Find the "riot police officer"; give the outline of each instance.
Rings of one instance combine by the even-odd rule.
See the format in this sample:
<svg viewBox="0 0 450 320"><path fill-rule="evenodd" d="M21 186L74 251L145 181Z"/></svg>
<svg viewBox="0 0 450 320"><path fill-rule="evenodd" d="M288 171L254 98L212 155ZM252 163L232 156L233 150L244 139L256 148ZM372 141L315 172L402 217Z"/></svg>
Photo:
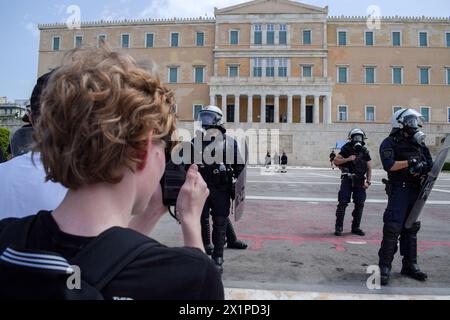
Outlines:
<svg viewBox="0 0 450 320"><path fill-rule="evenodd" d="M434 164L431 155L425 144L425 134L420 130L423 120L422 115L413 109L403 109L396 112L392 119L393 130L388 138L384 140L380 148L380 154L384 169L388 174L388 178L386 190L388 194L388 205L384 215L383 239L379 253L379 263L381 274L381 285L387 285L389 281L392 262L398 249L398 240L400 236L400 252L403 257L403 265L401 274L423 282L427 279L427 275L421 271L417 263L417 235L421 226L420 222L416 222L411 229L405 229L405 223L420 193L423 180Z"/></svg>
<svg viewBox="0 0 450 320"><path fill-rule="evenodd" d="M226 237L225 241L227 248L232 249L241 250L245 250L249 247L246 243L238 239L230 218L227 218ZM207 219L202 219L202 236L204 247L205 247L205 251L208 255L212 255L214 251L214 247L211 243L211 236L209 215Z"/></svg>
<svg viewBox="0 0 450 320"><path fill-rule="evenodd" d="M371 159L369 151L365 146L366 135L363 130L356 128L351 131L348 136L349 142L343 146L340 153L335 157L334 162L342 171L341 180L341 186L338 197L339 202L336 213L335 236L342 236L343 232L343 226L346 209L351 200L352 194L355 207L353 213L352 233L361 236L365 236L364 231L360 229L361 220L366 199L366 191L371 184L372 171L371 166Z"/></svg>
<svg viewBox="0 0 450 320"><path fill-rule="evenodd" d="M199 165L200 172L207 184L210 191L210 195L206 202L202 216L202 231L203 241L206 247L209 241L209 217L211 214L213 220L212 241L214 246L212 254L213 259L220 272L223 272L223 255L228 222L228 218L230 214L231 200L234 195L233 180L238 178L245 167L245 162L240 157L237 142L226 134L226 130L224 126L223 114L220 108L213 106L208 106L199 113L199 120L207 137L202 143L202 164ZM205 155L210 155L215 158L224 160L217 162L206 161ZM221 155L216 154L216 150L222 153ZM231 163L227 163L228 158L231 158Z"/></svg>

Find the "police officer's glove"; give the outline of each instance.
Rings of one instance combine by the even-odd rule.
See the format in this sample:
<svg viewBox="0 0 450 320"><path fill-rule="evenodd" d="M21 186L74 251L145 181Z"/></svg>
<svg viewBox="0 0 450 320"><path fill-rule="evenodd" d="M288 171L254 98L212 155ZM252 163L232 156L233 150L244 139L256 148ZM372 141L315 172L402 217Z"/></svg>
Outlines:
<svg viewBox="0 0 450 320"><path fill-rule="evenodd" d="M427 174L429 169L428 164L428 163L424 161L420 162L416 159L412 159L408 161L409 169L410 173L414 175L425 175Z"/></svg>

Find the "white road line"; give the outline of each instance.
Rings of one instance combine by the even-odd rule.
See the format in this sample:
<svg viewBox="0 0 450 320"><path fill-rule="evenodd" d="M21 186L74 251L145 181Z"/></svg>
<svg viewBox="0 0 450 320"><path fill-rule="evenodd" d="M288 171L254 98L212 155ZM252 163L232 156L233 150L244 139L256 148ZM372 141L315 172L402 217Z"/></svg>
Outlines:
<svg viewBox="0 0 450 320"><path fill-rule="evenodd" d="M247 183L264 184L280 184L307 185L340 185L340 183L328 182L299 182L291 181L293 182L285 181L247 181Z"/></svg>
<svg viewBox="0 0 450 320"><path fill-rule="evenodd" d="M304 300L381 300L450 300L450 296L430 295L403 295L375 294L355 294L351 293L311 292L279 291L280 290L261 290L245 289L225 288L226 300Z"/></svg>
<svg viewBox="0 0 450 320"><path fill-rule="evenodd" d="M435 189L434 187L433 192L435 192L450 193L450 191L449 190Z"/></svg>
<svg viewBox="0 0 450 320"><path fill-rule="evenodd" d="M285 197L278 197L256 196L247 196L247 200L252 200L259 201L257 200L268 201L277 201L300 202L308 202L329 203L337 203L337 198L319 198ZM365 203L382 204L387 204L387 199L368 199ZM450 201L430 201L426 201L428 205L450 205Z"/></svg>
<svg viewBox="0 0 450 320"><path fill-rule="evenodd" d="M341 183L337 182L310 182L304 181L300 182L296 181L276 181L262 180L258 181L254 180L248 180L247 183L262 184L279 184L308 185L341 185ZM381 186L384 184L378 183L372 183L373 186Z"/></svg>
<svg viewBox="0 0 450 320"><path fill-rule="evenodd" d="M332 178L336 178L336 176L325 175L316 173L310 173L310 175L318 176L319 177Z"/></svg>

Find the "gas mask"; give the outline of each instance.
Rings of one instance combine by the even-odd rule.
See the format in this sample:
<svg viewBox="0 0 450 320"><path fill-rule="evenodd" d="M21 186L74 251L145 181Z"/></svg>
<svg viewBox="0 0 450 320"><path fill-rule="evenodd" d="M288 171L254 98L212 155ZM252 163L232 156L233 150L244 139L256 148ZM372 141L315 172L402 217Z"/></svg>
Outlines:
<svg viewBox="0 0 450 320"><path fill-rule="evenodd" d="M405 124L404 130L407 136L414 142L420 145L424 144L425 143L426 135L424 132L420 131L420 127L421 129L423 123L423 119L422 118L412 117L414 116L405 118Z"/></svg>
<svg viewBox="0 0 450 320"><path fill-rule="evenodd" d="M426 135L426 134L421 131L416 131L416 133L412 136L412 140L418 144L421 145L425 143Z"/></svg>
<svg viewBox="0 0 450 320"><path fill-rule="evenodd" d="M362 135L354 135L351 142L353 147L355 150L355 151L359 152L363 149L364 143L364 139Z"/></svg>

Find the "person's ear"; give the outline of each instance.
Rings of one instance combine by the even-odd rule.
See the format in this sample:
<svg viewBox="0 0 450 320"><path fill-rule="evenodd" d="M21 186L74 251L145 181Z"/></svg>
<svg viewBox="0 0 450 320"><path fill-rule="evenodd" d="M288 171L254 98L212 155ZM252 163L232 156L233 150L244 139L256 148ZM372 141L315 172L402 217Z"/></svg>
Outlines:
<svg viewBox="0 0 450 320"><path fill-rule="evenodd" d="M148 161L148 156L153 147L153 134L151 131L148 135L148 139L147 143L146 150L139 152L137 156L140 161L140 162L137 167L138 171L140 171L144 170L147 165Z"/></svg>

